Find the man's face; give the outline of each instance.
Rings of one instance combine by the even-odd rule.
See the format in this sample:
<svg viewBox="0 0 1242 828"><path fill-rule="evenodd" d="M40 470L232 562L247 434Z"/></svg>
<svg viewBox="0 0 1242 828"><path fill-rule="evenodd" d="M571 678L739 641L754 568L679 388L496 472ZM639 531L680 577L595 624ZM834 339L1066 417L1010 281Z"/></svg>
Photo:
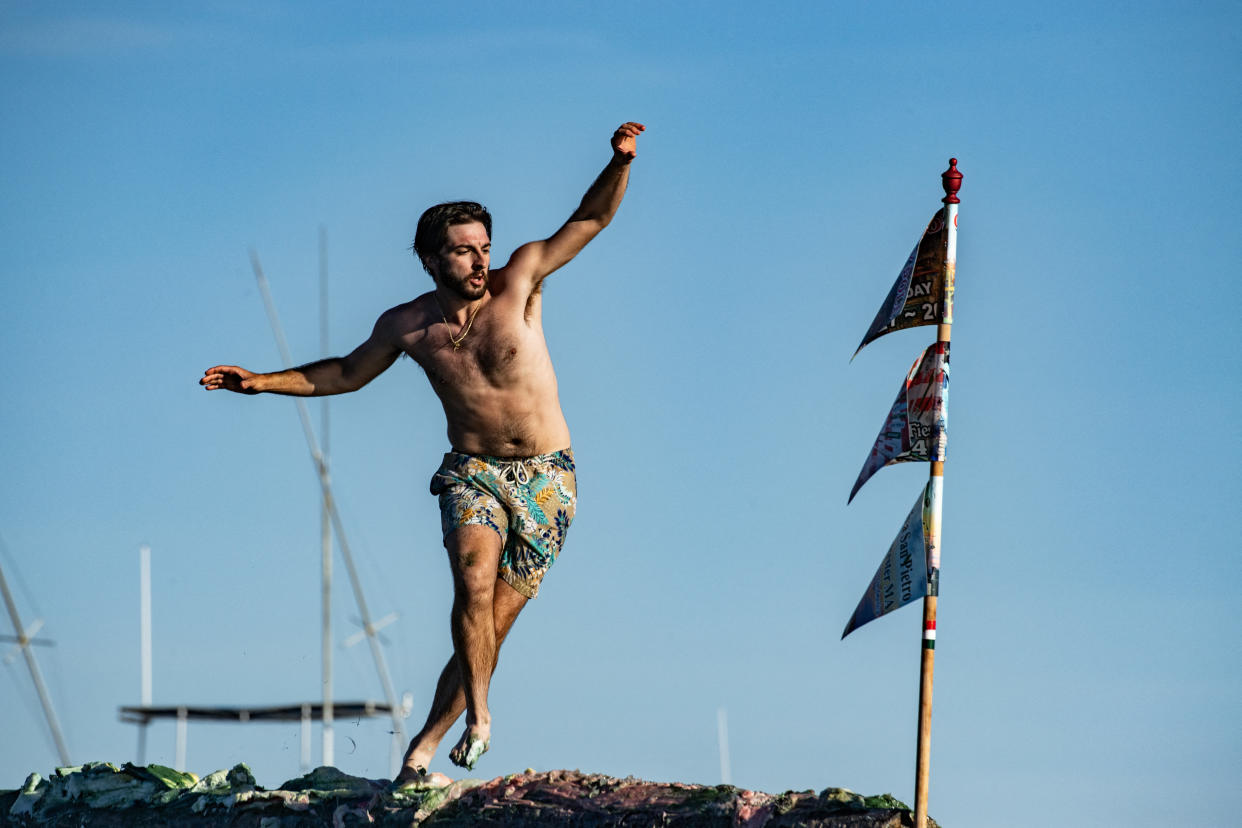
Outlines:
<svg viewBox="0 0 1242 828"><path fill-rule="evenodd" d="M467 300L474 300L483 296L487 287L490 262L490 240L483 224L479 222L451 225L447 228L445 242L437 256L427 262L437 282Z"/></svg>

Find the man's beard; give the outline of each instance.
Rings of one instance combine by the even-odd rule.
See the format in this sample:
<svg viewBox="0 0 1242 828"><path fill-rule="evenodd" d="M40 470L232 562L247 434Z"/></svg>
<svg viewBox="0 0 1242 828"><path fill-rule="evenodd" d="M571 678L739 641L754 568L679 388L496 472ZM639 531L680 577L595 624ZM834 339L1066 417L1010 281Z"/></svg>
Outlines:
<svg viewBox="0 0 1242 828"><path fill-rule="evenodd" d="M488 284L489 272L482 270L483 282L477 289L469 283L479 272L475 272L460 280L446 279L445 286L462 298L468 301L477 300L485 294Z"/></svg>

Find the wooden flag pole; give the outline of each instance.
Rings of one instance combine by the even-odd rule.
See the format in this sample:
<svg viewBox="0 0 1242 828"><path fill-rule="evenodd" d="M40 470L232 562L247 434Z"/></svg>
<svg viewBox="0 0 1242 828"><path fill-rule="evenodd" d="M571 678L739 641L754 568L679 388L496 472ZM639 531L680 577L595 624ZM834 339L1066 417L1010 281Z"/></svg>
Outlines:
<svg viewBox="0 0 1242 828"><path fill-rule="evenodd" d="M931 716L935 650L944 460L930 462L932 524L929 551L927 594L924 598L917 743L915 805L915 828L926 828L929 778ZM942 185L946 195L943 199L946 228L946 247L940 321L938 327L937 341L948 344L951 338L955 274L957 217L959 200L957 196L963 176L956 168L957 158L950 158L950 168L942 174Z"/></svg>

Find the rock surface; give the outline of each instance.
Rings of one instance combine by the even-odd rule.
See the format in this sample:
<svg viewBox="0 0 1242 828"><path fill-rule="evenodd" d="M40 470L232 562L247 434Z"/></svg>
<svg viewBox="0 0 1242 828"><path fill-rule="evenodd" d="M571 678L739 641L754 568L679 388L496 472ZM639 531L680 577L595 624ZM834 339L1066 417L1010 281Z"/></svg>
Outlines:
<svg viewBox="0 0 1242 828"><path fill-rule="evenodd" d="M650 782L569 771L529 772L489 780L460 780L443 789L391 792L387 781L350 776L327 766L268 791L259 786L245 764L201 778L164 767L92 763L78 767L57 769L49 779L32 773L21 790L0 792L0 818L5 826L117 826L166 826L272 828L343 828L366 825L435 828L466 826L643 826L756 828L786 826L818 826L822 828L893 828L913 825L912 813L892 796L865 797L840 788L775 795L733 788Z"/></svg>

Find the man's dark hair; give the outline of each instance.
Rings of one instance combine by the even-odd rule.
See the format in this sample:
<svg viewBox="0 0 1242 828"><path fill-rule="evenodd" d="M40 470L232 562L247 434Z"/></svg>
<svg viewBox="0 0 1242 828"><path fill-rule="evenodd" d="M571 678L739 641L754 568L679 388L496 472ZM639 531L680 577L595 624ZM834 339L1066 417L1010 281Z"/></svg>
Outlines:
<svg viewBox="0 0 1242 828"><path fill-rule="evenodd" d="M411 248L427 271L426 258L436 256L444 244L448 227L452 225L479 222L483 224L490 239L492 228L492 217L484 206L476 202L468 201L458 201L439 204L427 209L419 219L414 240Z"/></svg>

